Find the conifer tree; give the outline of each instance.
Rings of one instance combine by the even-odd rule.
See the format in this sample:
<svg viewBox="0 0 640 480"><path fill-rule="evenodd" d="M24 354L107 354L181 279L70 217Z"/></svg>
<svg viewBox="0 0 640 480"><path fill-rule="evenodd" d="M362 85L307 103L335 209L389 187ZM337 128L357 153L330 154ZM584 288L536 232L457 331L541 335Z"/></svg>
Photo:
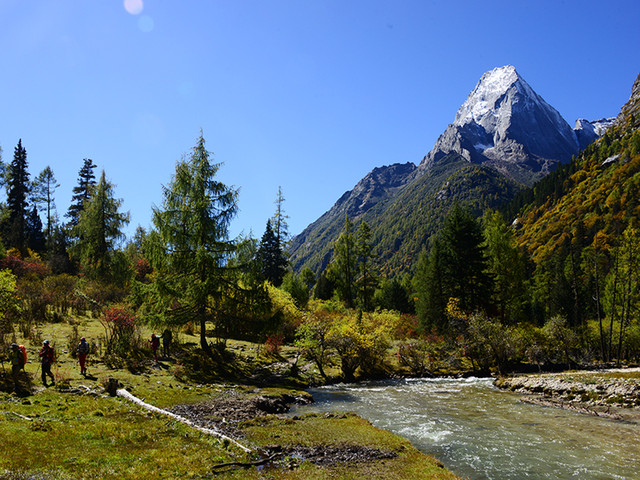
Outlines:
<svg viewBox="0 0 640 480"><path fill-rule="evenodd" d="M442 331L447 329L444 319L444 310L450 298L457 298L462 309L469 311L486 308L491 291L491 278L486 274L487 265L484 251L482 230L479 224L471 215L469 211L455 205L447 217L443 228L437 235L429 255L423 252L420 258L414 279L414 283L418 296L416 310L424 328L428 330L436 328Z"/></svg>
<svg viewBox="0 0 640 480"><path fill-rule="evenodd" d="M27 158L27 154L22 144L20 139L14 151L14 157L7 171L7 186L8 190L7 197L8 216L7 223L4 228L7 242L7 247L15 247L24 252L26 245L26 219L28 215L27 206L27 200L30 188Z"/></svg>
<svg viewBox="0 0 640 480"><path fill-rule="evenodd" d="M221 165L211 162L212 154L206 150L204 138L201 134L190 156L177 164L175 173L168 187L163 187L163 206L153 210L153 221L157 230L158 248L151 252L151 259L159 272L155 286L157 290L155 301L167 306L166 313L174 323L181 324L195 320L200 325L200 346L211 358L214 354L206 338L207 321L218 321L216 308L226 301L227 290L231 288L228 274L227 261L235 249L233 242L228 239L228 227L237 210L237 190L230 188L215 178Z"/></svg>
<svg viewBox="0 0 640 480"><path fill-rule="evenodd" d="M116 243L124 238L122 229L129 221L129 214L119 212L123 200L115 198L113 185L107 181L103 171L94 193L86 202L76 225L72 230L72 234L79 239L72 249L73 256L80 261L83 269L90 278L106 280L117 280L121 272L117 270L119 258L115 254Z"/></svg>
<svg viewBox="0 0 640 480"><path fill-rule="evenodd" d="M73 192L71 204L66 215L69 219L69 226L73 228L78 223L81 213L85 207L85 204L92 194L92 191L96 184L94 171L96 167L91 158L85 158L83 161L83 165L79 172L78 179L78 185L71 190Z"/></svg>
<svg viewBox="0 0 640 480"><path fill-rule="evenodd" d="M289 239L288 225L286 221L289 217L284 213L283 204L285 200L280 186L279 185L277 196L275 203L276 205L276 211L271 219L271 224L278 242L282 251L285 252L287 248L287 243Z"/></svg>
<svg viewBox="0 0 640 480"><path fill-rule="evenodd" d="M47 221L45 233L48 241L51 236L52 232L53 221L55 217L55 200L54 198L55 190L60 187L50 166L47 166L38 176L34 181L32 187L32 202L41 209L44 207L46 210L46 217Z"/></svg>
<svg viewBox="0 0 640 480"><path fill-rule="evenodd" d="M358 259L358 263L360 276L358 280L358 290L361 304L364 311L370 311L373 307L373 296L377 282L372 267L372 261L374 257L372 249L370 228L365 220L360 225L357 234L357 242L356 246Z"/></svg>
<svg viewBox="0 0 640 480"><path fill-rule="evenodd" d="M25 238L27 247L35 252L40 253L44 252L46 245L45 236L42 230L42 223L36 206L34 204L33 208L26 219L25 226Z"/></svg>
<svg viewBox="0 0 640 480"><path fill-rule="evenodd" d="M357 272L357 257L356 242L352 231L353 227L350 217L346 216L343 229L339 237L334 243L334 253L332 262L329 267L330 278L334 283L338 292L339 298L345 303L348 308L353 308L355 297L355 283Z"/></svg>
<svg viewBox="0 0 640 480"><path fill-rule="evenodd" d="M444 277L444 289L448 296L460 299L460 306L466 310L474 310L486 305L491 289L490 279L486 273L486 261L482 230L479 224L472 216L469 210L463 209L456 204L447 217L441 233Z"/></svg>
<svg viewBox="0 0 640 480"><path fill-rule="evenodd" d="M505 222L501 214L497 212L487 212L484 217L484 246L486 250L487 264L487 270L493 281L494 287L492 295L492 300L499 313L501 321L505 323L514 323L524 320L525 305L528 299L527 265L526 260L516 244L513 231Z"/></svg>
<svg viewBox="0 0 640 480"><path fill-rule="evenodd" d="M444 288L444 270L441 240L437 236L428 255L425 248L420 254L413 282L414 289L417 293L416 312L420 321L422 328L427 331L435 330L444 331L446 327L444 320L444 313L448 298Z"/></svg>
<svg viewBox="0 0 640 480"><path fill-rule="evenodd" d="M262 236L257 254L258 260L263 278L268 281L274 286L279 287L282 283L283 278L286 273L288 263L282 250L281 245L272 227L271 220L268 219L265 232Z"/></svg>

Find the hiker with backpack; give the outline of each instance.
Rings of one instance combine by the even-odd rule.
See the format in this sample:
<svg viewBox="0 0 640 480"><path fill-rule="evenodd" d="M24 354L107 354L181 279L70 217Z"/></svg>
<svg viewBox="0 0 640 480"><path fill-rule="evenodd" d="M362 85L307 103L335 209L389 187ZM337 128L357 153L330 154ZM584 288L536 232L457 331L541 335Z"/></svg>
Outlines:
<svg viewBox="0 0 640 480"><path fill-rule="evenodd" d="M158 349L160 344L160 337L154 333L151 335L151 339L150 341L152 350L154 355L155 361L156 362L158 361L157 352Z"/></svg>
<svg viewBox="0 0 640 480"><path fill-rule="evenodd" d="M19 346L15 343L12 343L10 347L10 357L12 368L12 375L14 382L14 387L17 392L19 386L18 379L20 370L24 370L25 361L25 357L24 352L20 350Z"/></svg>
<svg viewBox="0 0 640 480"><path fill-rule="evenodd" d="M78 358L81 372L80 371L81 375L86 375L86 358L90 350L90 347L84 336L82 337L78 346L77 349Z"/></svg>
<svg viewBox="0 0 640 480"><path fill-rule="evenodd" d="M172 333L170 329L166 328L162 334L161 339L162 337L163 351L163 356L168 358L170 354L170 350L172 341Z"/></svg>
<svg viewBox="0 0 640 480"><path fill-rule="evenodd" d="M51 379L51 385L55 385L54 377L51 371L51 366L55 360L55 353L53 347L50 346L49 340L45 340L39 354L41 360L42 380L44 387L48 386L46 380L47 374Z"/></svg>

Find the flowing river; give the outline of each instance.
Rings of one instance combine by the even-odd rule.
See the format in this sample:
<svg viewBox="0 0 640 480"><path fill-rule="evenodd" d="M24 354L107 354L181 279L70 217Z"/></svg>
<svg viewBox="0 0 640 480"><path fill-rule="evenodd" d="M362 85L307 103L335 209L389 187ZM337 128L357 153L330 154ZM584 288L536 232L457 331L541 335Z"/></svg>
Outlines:
<svg viewBox="0 0 640 480"><path fill-rule="evenodd" d="M352 411L369 420L373 425L391 431L408 439L420 450L437 458L449 469L463 478L504 480L513 479L640 479L640 425L620 422L558 409L528 404L519 401L519 395L497 389L490 379L411 379L328 386L310 390L316 403L298 408L292 413L339 411Z"/></svg>

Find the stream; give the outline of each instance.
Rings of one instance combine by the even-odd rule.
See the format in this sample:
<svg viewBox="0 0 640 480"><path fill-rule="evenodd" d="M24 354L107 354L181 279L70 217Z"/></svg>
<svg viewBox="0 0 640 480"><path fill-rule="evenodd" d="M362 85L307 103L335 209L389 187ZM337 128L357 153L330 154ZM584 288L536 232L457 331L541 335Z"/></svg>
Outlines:
<svg viewBox="0 0 640 480"><path fill-rule="evenodd" d="M439 459L447 468L463 478L503 480L514 479L640 479L640 425L623 422L520 402L519 395L497 389L490 379L469 378L465 379L410 379L335 385L311 389L315 403L297 408L292 413L352 411L367 419L374 425L405 437L418 449Z"/></svg>

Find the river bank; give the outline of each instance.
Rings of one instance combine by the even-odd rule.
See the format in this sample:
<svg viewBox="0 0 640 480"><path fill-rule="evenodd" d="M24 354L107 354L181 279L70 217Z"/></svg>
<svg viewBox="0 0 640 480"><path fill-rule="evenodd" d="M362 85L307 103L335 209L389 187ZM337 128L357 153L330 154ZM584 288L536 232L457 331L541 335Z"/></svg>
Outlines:
<svg viewBox="0 0 640 480"><path fill-rule="evenodd" d="M266 387L261 376L261 385L229 381L201 383L185 378L178 380L174 374L183 368L174 360L144 361L135 373L122 369L112 369L100 362L93 362L86 377L80 376L66 352L61 352L57 363L55 387L42 388L37 378L37 365L28 363L23 381L27 384L21 394L0 391L0 479L48 479L95 478L141 479L158 478L324 479L335 478L352 479L367 478L390 479L453 480L458 478L442 466L440 462L416 449L408 440L376 427L357 415L346 413L327 414L283 415L292 406L311 402L309 395L290 386ZM250 448L250 455L229 442L213 437L180 422L108 394L104 385L114 383L149 404L185 418L197 426L217 431ZM1 371L0 375L6 382L10 379L8 371Z"/></svg>
<svg viewBox="0 0 640 480"><path fill-rule="evenodd" d="M495 382L496 387L525 395L522 400L528 403L533 403L544 406L563 408L581 413L604 417L636 423L640 423L640 368L618 369L599 371L573 371L569 372L525 375L498 378Z"/></svg>

